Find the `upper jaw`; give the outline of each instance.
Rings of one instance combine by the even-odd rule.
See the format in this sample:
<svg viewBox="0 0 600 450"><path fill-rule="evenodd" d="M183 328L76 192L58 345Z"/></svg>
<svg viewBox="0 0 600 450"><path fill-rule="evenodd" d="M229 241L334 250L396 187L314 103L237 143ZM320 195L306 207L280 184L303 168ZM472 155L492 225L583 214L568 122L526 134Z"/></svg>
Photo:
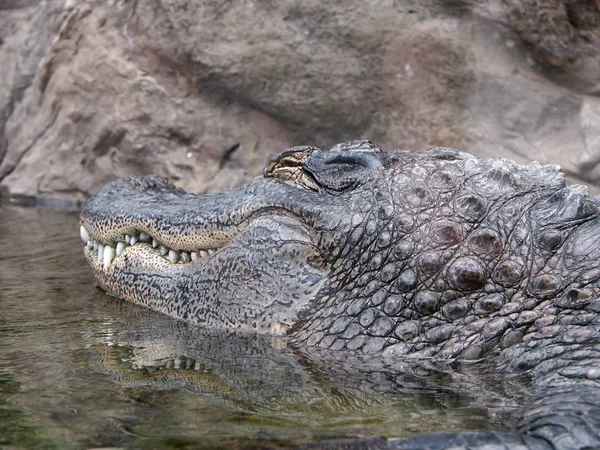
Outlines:
<svg viewBox="0 0 600 450"><path fill-rule="evenodd" d="M165 261L171 264L184 264L208 258L216 253L220 247L212 247L201 248L194 251L189 251L171 248L166 246L159 240L142 231L135 230L124 235L115 242L105 244L94 239L87 230L84 225L80 225L80 236L85 244L86 254L90 259L94 258L103 264L104 269L108 269L116 258L127 252L130 247L144 245L146 250L162 257Z"/></svg>
<svg viewBox="0 0 600 450"><path fill-rule="evenodd" d="M201 195L189 194L157 176L121 178L108 184L95 195L88 200L82 209L80 235L88 250L89 256L98 259L107 268L131 246L146 245L147 251L157 254L170 264L185 264L208 258L228 244L236 236L248 227L249 222L266 211L295 215L289 212L296 205L282 205L282 199L289 198L288 191L297 189L273 178L262 178L256 179L235 191Z"/></svg>

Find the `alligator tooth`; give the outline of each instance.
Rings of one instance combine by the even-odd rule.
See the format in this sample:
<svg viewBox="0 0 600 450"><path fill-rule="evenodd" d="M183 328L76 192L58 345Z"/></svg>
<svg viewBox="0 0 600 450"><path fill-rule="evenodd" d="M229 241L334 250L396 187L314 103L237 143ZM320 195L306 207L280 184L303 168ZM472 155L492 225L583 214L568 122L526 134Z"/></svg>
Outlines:
<svg viewBox="0 0 600 450"><path fill-rule="evenodd" d="M130 245L130 239L131 239L129 235L125 235L125 243L128 245Z"/></svg>
<svg viewBox="0 0 600 450"><path fill-rule="evenodd" d="M190 262L191 258L189 252L181 251L180 255L180 259L179 259L181 263L186 263Z"/></svg>
<svg viewBox="0 0 600 450"><path fill-rule="evenodd" d="M205 258L209 256L208 252L205 250L200 250L199 253L201 258Z"/></svg>
<svg viewBox="0 0 600 450"><path fill-rule="evenodd" d="M115 248L109 245L106 245L104 249L104 253L103 257L104 267L105 269L109 267L113 260L115 256Z"/></svg>
<svg viewBox="0 0 600 450"><path fill-rule="evenodd" d="M175 264L179 258L179 257L178 253L174 250L169 250L169 256L168 254L169 261L173 264Z"/></svg>
<svg viewBox="0 0 600 450"><path fill-rule="evenodd" d="M93 249L96 250L98 249L98 242L94 240L93 242L92 240Z"/></svg>
<svg viewBox="0 0 600 450"><path fill-rule="evenodd" d="M152 239L152 246L153 248L157 248L159 245L158 241L156 239Z"/></svg>
<svg viewBox="0 0 600 450"><path fill-rule="evenodd" d="M130 238L130 245L136 245L134 244L138 242L138 237L134 235L133 234Z"/></svg>
<svg viewBox="0 0 600 450"><path fill-rule="evenodd" d="M208 249L208 254L211 256L215 254L216 252L216 250L214 249Z"/></svg>
<svg viewBox="0 0 600 450"><path fill-rule="evenodd" d="M140 232L139 239L140 242L150 242L150 238L148 234L144 232Z"/></svg>
<svg viewBox="0 0 600 450"><path fill-rule="evenodd" d="M120 256L123 252L125 250L126 246L125 242L118 242L116 248L116 256Z"/></svg>
<svg viewBox="0 0 600 450"><path fill-rule="evenodd" d="M191 259L192 261L196 261L198 260L200 256L199 256L198 252L192 252L190 253Z"/></svg>
<svg viewBox="0 0 600 450"><path fill-rule="evenodd" d="M169 249L163 245L161 245L159 251L159 252L161 256L165 256L168 252L169 254Z"/></svg>
<svg viewBox="0 0 600 450"><path fill-rule="evenodd" d="M100 243L98 245L98 261L103 261L104 247L104 245Z"/></svg>
<svg viewBox="0 0 600 450"><path fill-rule="evenodd" d="M80 227L80 236L84 243L88 242L90 240L90 236L88 232L82 224Z"/></svg>
<svg viewBox="0 0 600 450"><path fill-rule="evenodd" d="M94 245L93 242L88 240L86 244L86 246L88 249L92 249Z"/></svg>
<svg viewBox="0 0 600 450"><path fill-rule="evenodd" d="M181 366L183 359L181 356L177 356L174 361L174 368L178 370L179 368L180 370Z"/></svg>

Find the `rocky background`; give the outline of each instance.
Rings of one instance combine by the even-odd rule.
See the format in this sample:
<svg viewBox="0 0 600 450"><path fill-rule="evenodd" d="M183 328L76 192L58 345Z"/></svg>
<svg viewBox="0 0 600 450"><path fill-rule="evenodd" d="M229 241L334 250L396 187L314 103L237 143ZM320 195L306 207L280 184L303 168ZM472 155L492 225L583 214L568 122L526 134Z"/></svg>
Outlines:
<svg viewBox="0 0 600 450"><path fill-rule="evenodd" d="M585 182L595 194L600 191L600 0L388 0L384 1L260 0L0 0L0 189L13 195L52 199L83 200L111 179L129 174L159 173L186 189L197 192L229 189L262 172L268 157L291 145L312 144L324 147L340 141L367 137L384 148L423 148L434 145L452 146L484 156L505 156L521 162L532 160L561 164L572 182Z"/></svg>

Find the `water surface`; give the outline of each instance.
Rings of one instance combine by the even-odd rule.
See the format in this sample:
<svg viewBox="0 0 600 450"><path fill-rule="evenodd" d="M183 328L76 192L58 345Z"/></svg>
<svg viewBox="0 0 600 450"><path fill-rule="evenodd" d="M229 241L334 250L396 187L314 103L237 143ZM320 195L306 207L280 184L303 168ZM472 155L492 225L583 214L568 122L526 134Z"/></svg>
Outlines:
<svg viewBox="0 0 600 450"><path fill-rule="evenodd" d="M83 246L78 237L78 214L46 209L0 206L0 448L79 448L104 447L167 448L276 448L309 442L373 436L400 437L432 432L490 428L505 408L489 409L499 399L485 383L433 376L429 373L401 374L378 369L352 368L342 361L319 364L289 348L284 341L263 336L206 330L191 326L106 295L97 288L83 256Z"/></svg>

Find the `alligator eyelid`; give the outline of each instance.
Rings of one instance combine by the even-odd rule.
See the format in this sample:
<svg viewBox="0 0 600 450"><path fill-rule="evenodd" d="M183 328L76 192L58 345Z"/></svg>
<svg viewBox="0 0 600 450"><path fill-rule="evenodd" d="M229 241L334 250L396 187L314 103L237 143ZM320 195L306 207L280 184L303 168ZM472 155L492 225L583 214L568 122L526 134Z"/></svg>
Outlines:
<svg viewBox="0 0 600 450"><path fill-rule="evenodd" d="M382 167L383 165L379 157L375 153L365 152L346 154L342 153L334 154L330 158L325 160L326 164L340 164L359 165L371 169Z"/></svg>

